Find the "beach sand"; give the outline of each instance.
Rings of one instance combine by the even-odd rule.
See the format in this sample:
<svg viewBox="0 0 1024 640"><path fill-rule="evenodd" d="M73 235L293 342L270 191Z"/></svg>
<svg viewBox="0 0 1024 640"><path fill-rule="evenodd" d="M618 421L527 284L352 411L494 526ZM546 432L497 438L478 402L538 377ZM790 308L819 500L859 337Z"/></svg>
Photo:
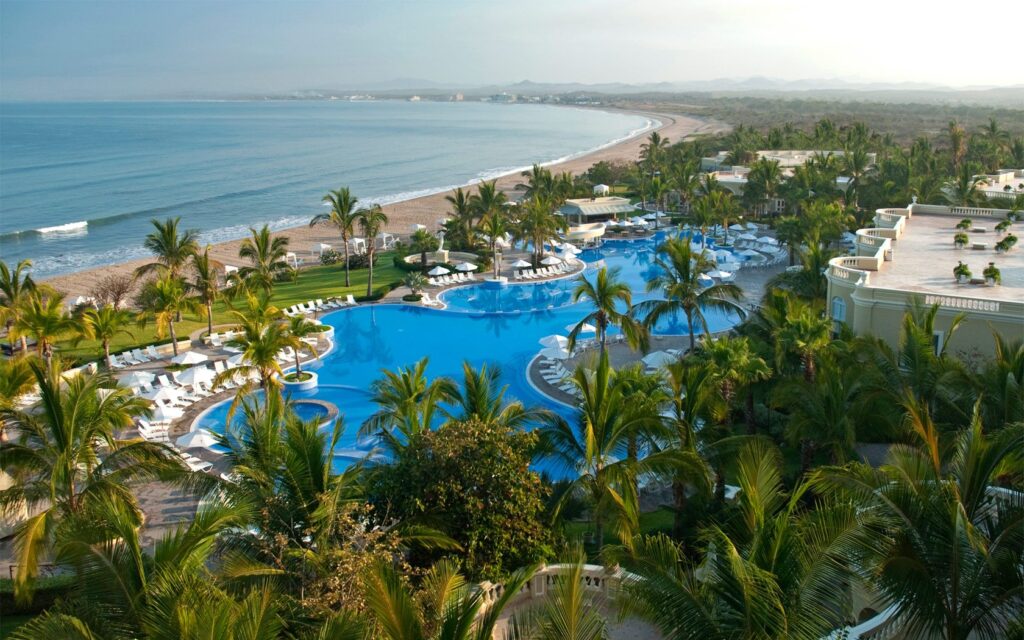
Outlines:
<svg viewBox="0 0 1024 640"><path fill-rule="evenodd" d="M638 157L641 146L652 130L658 130L661 135L673 142L698 134L708 134L724 130L726 125L685 116L639 111L629 111L659 121L660 125L637 136L582 156L548 166L554 172L570 171L575 174L583 173L598 161L635 161ZM448 217L449 203L444 199L448 192L443 192L383 206L389 218L387 232L402 236L409 235L413 224L422 224L431 229L438 229L438 220ZM139 259L52 277L44 280L50 285L72 297L89 294L99 280L114 274L130 273L139 266L148 263L150 259ZM279 231L274 234L289 237L291 250L308 264L317 260L319 242L341 247L340 237L332 228L325 226L310 227L300 226ZM240 265L238 251L241 239L211 245L211 256L225 264ZM497 178L498 187L512 198L522 194L516 192L516 186L523 182L521 175L517 173ZM143 243L144 238L126 238L124 242L135 245Z"/></svg>

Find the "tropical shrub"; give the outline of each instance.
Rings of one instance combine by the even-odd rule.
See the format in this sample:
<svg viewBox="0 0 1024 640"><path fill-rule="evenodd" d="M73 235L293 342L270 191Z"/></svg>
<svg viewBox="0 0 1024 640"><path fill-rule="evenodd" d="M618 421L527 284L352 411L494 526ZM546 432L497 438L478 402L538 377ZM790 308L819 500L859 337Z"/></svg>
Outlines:
<svg viewBox="0 0 1024 640"><path fill-rule="evenodd" d="M1018 237L1011 233L1006 235L1005 237L996 243L995 248L997 252L1005 252L1010 250L1018 243Z"/></svg>
<svg viewBox="0 0 1024 640"><path fill-rule="evenodd" d="M969 236L965 233L959 232L954 235L954 244L957 246L965 246L969 241Z"/></svg>
<svg viewBox="0 0 1024 640"><path fill-rule="evenodd" d="M961 230L966 230L971 228L973 224L972 220L968 218L965 218L956 224L956 229Z"/></svg>
<svg viewBox="0 0 1024 640"><path fill-rule="evenodd" d="M321 254L319 259L321 265L328 266L334 265L343 261L343 255L339 252L332 249L326 251Z"/></svg>
<svg viewBox="0 0 1024 640"><path fill-rule="evenodd" d="M953 272L954 277L958 279L962 277L968 279L972 277L972 273L968 266L962 262L958 262L958 265L954 267Z"/></svg>
<svg viewBox="0 0 1024 640"><path fill-rule="evenodd" d="M1001 273L999 269L995 266L993 262L989 262L987 267L983 271L983 275L986 280L994 280L997 284L1001 283Z"/></svg>

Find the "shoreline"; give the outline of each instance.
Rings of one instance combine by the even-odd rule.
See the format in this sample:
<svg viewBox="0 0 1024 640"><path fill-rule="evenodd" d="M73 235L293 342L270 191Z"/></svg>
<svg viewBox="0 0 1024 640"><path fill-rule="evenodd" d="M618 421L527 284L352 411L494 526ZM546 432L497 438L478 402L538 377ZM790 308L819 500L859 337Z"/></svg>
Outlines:
<svg viewBox="0 0 1024 640"><path fill-rule="evenodd" d="M695 117L636 110L601 107L605 111L642 116L654 121L653 125L638 129L625 138L611 141L593 149L550 161L542 165L554 172L570 171L574 174L582 173L595 163L602 161L635 161L647 134L657 131L674 142L698 134L711 133L723 129L725 125ZM433 230L439 228L439 220L448 216L450 204L443 198L455 188L449 187L440 191L386 203L381 206L390 219L384 230L397 236L408 236L413 224L422 224ZM100 280L112 275L130 274L138 267L151 261L151 258L140 258L38 279L71 297L88 295ZM308 263L317 259L319 243L340 245L340 238L330 227L302 225L273 231L273 235L290 237L289 249ZM210 256L224 264L240 266L238 251L242 238L210 244ZM521 169L513 169L508 173L488 179L496 181L499 189L512 197L517 193L516 186L521 183ZM145 238L141 237L135 240L140 246ZM476 180L466 184L472 185L481 181ZM363 202L374 202L368 198Z"/></svg>

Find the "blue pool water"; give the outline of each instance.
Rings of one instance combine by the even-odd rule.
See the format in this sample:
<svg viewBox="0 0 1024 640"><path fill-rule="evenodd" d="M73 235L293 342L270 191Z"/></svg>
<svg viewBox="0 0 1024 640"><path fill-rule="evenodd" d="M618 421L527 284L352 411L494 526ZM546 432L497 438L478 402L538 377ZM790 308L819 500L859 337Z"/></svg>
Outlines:
<svg viewBox="0 0 1024 640"><path fill-rule="evenodd" d="M479 284L452 289L440 296L450 307L444 310L400 305L363 306L327 314L321 319L335 328L336 344L333 352L303 368L316 370L321 381L318 390L296 394L296 398L315 398L335 404L343 414L346 428L335 459L340 469L374 448L375 439L357 437L358 428L376 409L369 401L368 388L384 371L410 365L424 357L429 358L429 376L449 376L459 381L464 360L476 367L485 364L501 368L503 384L508 385L507 397L531 406L543 406L568 417L572 409L551 401L534 390L526 378L526 366L541 348L537 341L551 334L567 334L566 326L580 321L592 309L588 301L572 304L572 278L554 282L513 284L497 290ZM655 244L664 237L660 234L657 239L636 241L607 241L602 248L585 251L580 257L588 264L586 273L591 276L600 266L621 267L621 277L632 286L636 302L655 296L645 292L646 282L655 275L653 263ZM737 315L708 310L706 316L712 332L724 329L738 321ZM207 414L199 426L219 430L226 416L226 403ZM676 317L655 328L656 334L686 334L685 320Z"/></svg>

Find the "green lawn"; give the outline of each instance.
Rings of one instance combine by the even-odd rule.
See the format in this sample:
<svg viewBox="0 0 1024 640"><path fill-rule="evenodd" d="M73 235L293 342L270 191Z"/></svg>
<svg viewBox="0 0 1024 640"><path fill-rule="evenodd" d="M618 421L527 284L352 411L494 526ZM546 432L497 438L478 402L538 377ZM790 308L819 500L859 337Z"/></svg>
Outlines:
<svg viewBox="0 0 1024 640"><path fill-rule="evenodd" d="M671 533L674 516L669 508L661 508L653 511L640 514L640 533L644 534ZM564 531L567 538L571 540L581 540L585 534L593 531L592 525L585 521L574 521L564 523ZM604 544L615 544L619 542L611 528L606 527L604 537Z"/></svg>
<svg viewBox="0 0 1024 640"><path fill-rule="evenodd" d="M359 269L351 272L352 287L344 287L344 269L340 266L318 266L302 270L296 282L278 283L273 292L272 300L280 309L319 298L342 297L351 294L358 297L366 294L368 269ZM158 341L154 324L150 323L142 329L134 328L131 335L121 335L111 344L111 350L115 353L124 349L147 345ZM391 252L379 254L374 272L374 289L402 280L406 273L394 266ZM102 358L102 349L97 341L82 341L76 348L70 337L57 345L61 355L86 361ZM196 330L208 326L204 319L186 315L182 322L174 324L176 333L182 340ZM214 305L214 324L230 322L226 304L222 300Z"/></svg>

